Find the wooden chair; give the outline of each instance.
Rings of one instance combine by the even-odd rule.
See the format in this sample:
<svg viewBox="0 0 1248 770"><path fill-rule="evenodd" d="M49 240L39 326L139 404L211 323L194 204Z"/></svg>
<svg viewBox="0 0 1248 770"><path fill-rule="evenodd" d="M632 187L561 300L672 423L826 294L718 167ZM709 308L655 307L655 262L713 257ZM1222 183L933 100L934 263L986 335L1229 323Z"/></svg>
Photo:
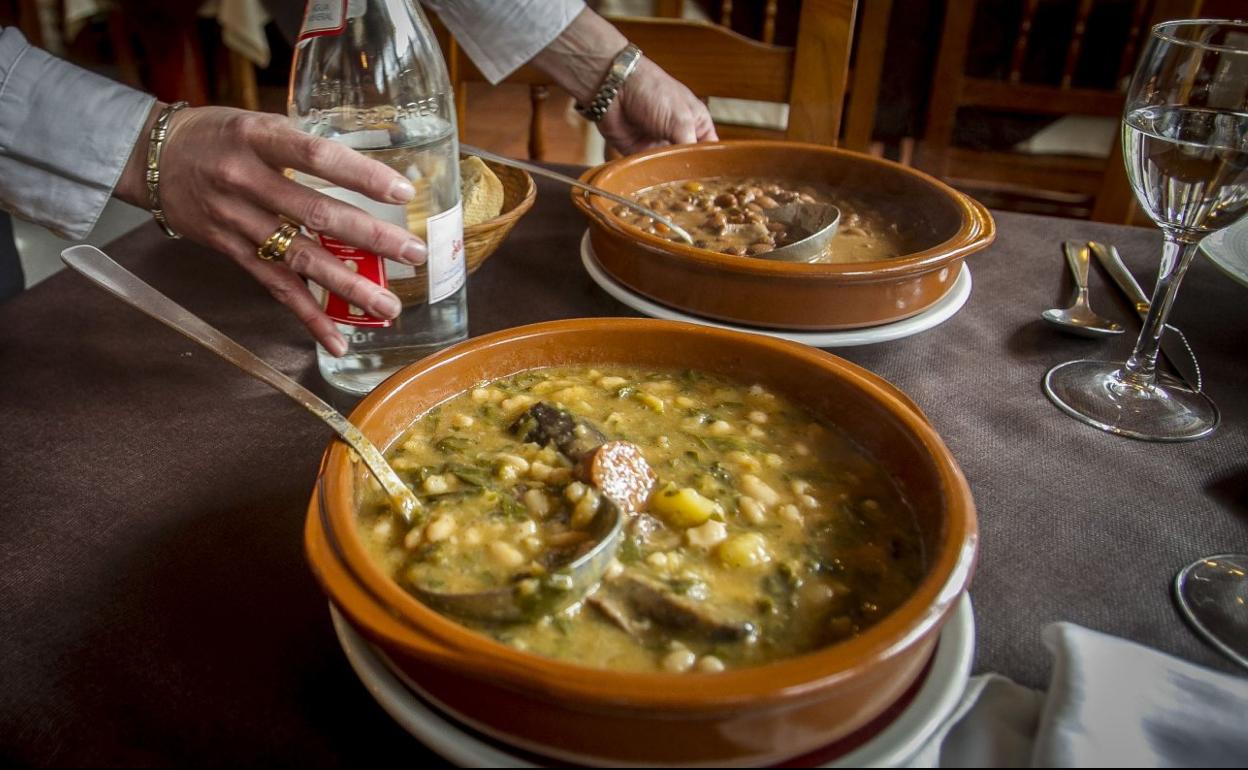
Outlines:
<svg viewBox="0 0 1248 770"><path fill-rule="evenodd" d="M979 114L1047 116L1085 115L1118 120L1124 107L1125 90L1150 26L1160 20L1190 16L1199 11L1200 0L1131 0L1129 28L1122 31L1114 82L1103 88L1077 83L1083 55L1097 42L1086 39L1089 21L1101 0L1078 0L1073 19L1057 48L1052 38L1036 39L1033 30L1039 13L1047 6L1039 0L1018 0L1022 7L1007 66L995 75L968 75L968 58L977 11L984 3L951 0L946 3L946 14L930 97L927 124L915 165L997 205L1075 216L1093 216L1104 221L1128 222L1132 200L1122 168L1120 145L1115 144L1107 158L1029 154L1008 148L984 149L961 146L954 141L960 110L982 110ZM1032 55L1040 45L1050 54L1061 52L1060 80L1055 83L1033 81L1025 74Z"/></svg>
<svg viewBox="0 0 1248 770"><path fill-rule="evenodd" d="M724 97L784 103L789 105L788 126L784 131L739 127L728 128L720 136L771 138L775 137L836 145L841 127L851 41L857 0L803 0L796 44L791 47L753 40L720 25L673 18L610 18L628 39L640 46L647 56L702 98ZM538 119L539 106L549 93L550 79L532 67L521 68L505 82L529 85L533 113L529 128L529 156L541 159L545 150ZM441 38L456 93L462 138L468 122L465 84L485 79L449 37ZM670 16L679 14L679 3L661 0L657 12ZM775 0L769 0L767 13L771 23L764 28L764 37L774 34Z"/></svg>

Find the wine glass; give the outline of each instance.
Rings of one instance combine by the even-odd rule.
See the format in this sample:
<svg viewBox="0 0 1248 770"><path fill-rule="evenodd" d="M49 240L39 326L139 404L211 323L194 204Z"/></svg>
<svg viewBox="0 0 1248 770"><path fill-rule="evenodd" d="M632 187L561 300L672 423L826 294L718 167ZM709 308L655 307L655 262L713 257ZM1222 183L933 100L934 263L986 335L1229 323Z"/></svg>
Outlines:
<svg viewBox="0 0 1248 770"><path fill-rule="evenodd" d="M1149 312L1130 358L1123 364L1084 360L1064 363L1049 370L1044 381L1045 392L1058 407L1075 418L1106 431L1135 438L1158 441L1188 441L1211 435L1221 416L1209 397L1156 369L1160 339L1181 282L1203 236L1232 224L1248 210L1248 21L1180 20L1155 25L1134 75L1124 110L1122 144L1129 179L1139 204L1164 233L1162 263Z"/></svg>
<svg viewBox="0 0 1248 770"><path fill-rule="evenodd" d="M1219 554L1200 559L1179 571L1174 583L1174 595L1179 608L1192 627L1212 644L1241 666L1248 668L1248 554Z"/></svg>

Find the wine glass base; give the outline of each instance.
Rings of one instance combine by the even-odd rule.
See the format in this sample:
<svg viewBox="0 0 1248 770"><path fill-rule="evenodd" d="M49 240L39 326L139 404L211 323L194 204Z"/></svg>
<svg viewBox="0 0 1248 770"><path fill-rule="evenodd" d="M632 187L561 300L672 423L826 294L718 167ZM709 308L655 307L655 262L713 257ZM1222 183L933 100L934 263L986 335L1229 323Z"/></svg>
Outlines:
<svg viewBox="0 0 1248 770"><path fill-rule="evenodd" d="M1213 433L1220 421L1219 409L1204 394L1193 390L1180 380L1159 372L1155 384L1144 386L1133 384L1123 379L1123 365L1111 362L1079 360L1058 365L1049 370L1044 379L1044 391L1053 403L1074 418L1105 431L1141 440L1178 442L1200 439Z"/></svg>
<svg viewBox="0 0 1248 770"><path fill-rule="evenodd" d="M1248 668L1248 554L1222 554L1201 559L1187 566L1175 578L1174 589L1176 602L1185 617L1197 632L1224 653L1243 667Z"/></svg>

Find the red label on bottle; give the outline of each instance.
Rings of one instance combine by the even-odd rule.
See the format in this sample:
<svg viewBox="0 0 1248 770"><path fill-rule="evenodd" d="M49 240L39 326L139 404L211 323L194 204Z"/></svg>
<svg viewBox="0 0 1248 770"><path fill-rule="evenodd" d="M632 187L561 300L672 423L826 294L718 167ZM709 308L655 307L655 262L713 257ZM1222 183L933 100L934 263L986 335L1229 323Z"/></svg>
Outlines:
<svg viewBox="0 0 1248 770"><path fill-rule="evenodd" d="M297 42L316 37L341 34L345 30L346 22L347 0L309 0L306 6L305 15Z"/></svg>
<svg viewBox="0 0 1248 770"><path fill-rule="evenodd" d="M383 258L369 251L354 247L336 239L318 234L319 241L323 247L340 260L351 270L383 288L387 287L384 262ZM324 311L335 322L358 326L377 327L389 327L392 321L371 316L363 309L352 305L345 299L326 290Z"/></svg>

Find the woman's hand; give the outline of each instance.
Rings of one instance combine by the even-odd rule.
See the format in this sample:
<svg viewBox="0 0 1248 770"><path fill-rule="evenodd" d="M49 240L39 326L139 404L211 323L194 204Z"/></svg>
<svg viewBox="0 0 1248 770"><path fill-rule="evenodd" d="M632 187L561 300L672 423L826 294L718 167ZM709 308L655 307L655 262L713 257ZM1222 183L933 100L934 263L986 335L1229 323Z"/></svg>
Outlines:
<svg viewBox="0 0 1248 770"><path fill-rule="evenodd" d="M296 131L283 116L218 107L184 109L173 115L160 164L160 202L173 231L225 253L263 284L275 298L290 308L324 347L336 356L346 352L346 342L306 286L306 278L375 315L394 319L402 309L397 296L351 271L325 249L305 235L296 236L281 263L258 259L257 248L279 228L283 216L310 229L398 261L417 266L426 260L425 244L402 227L387 223L283 176L285 167L301 171L384 203L404 204L415 195L411 184L401 174L342 145ZM162 105L156 105L116 188L117 197L144 208L148 205L144 174L150 126Z"/></svg>
<svg viewBox="0 0 1248 770"><path fill-rule="evenodd" d="M622 87L616 99L597 126L604 137L619 152L627 154L667 144L680 144L718 140L708 108L685 86L643 56L632 74Z"/></svg>
<svg viewBox="0 0 1248 770"><path fill-rule="evenodd" d="M686 87L644 56L645 52L598 126L605 139L620 152L629 153L664 144L716 140L717 136L706 106ZM587 8L572 21L555 40L533 58L532 63L551 77L582 105L592 100L615 57L629 42L609 21Z"/></svg>

